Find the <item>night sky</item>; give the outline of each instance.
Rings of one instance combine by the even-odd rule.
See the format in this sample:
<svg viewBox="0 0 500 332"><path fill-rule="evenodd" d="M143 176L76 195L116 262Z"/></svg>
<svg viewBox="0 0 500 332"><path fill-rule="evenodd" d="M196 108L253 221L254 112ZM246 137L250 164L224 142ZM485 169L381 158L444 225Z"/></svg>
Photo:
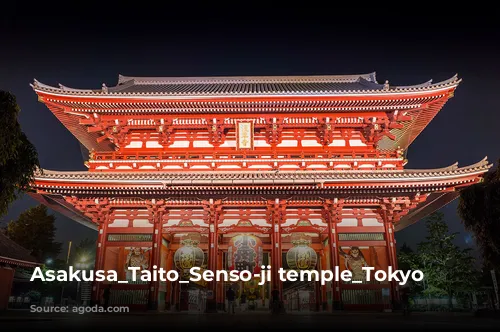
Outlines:
<svg viewBox="0 0 500 332"><path fill-rule="evenodd" d="M30 85L34 78L49 85L61 84L75 88L100 88L103 82L109 87L117 84L118 73L129 76L214 76L362 74L376 71L379 83L387 80L393 85L410 85L432 80L436 82L447 79L457 73L463 80L455 95L409 148L407 168L435 168L447 166L457 161L463 166L477 162L486 156L494 163L500 156L500 112L498 98L500 71L499 31L493 20L470 11L466 20L456 16L438 16L436 12L422 16L388 15L384 17L372 14L363 16L356 12L342 11L330 12L318 7L309 12L303 8L295 15L280 13L259 17L249 14L252 20L244 19L250 8L228 8L213 15L207 11L189 12L169 8L141 7L135 2L128 13L119 13L114 9L80 7L61 15L61 9L14 7L0 14L0 89L14 93L22 110L19 119L23 130L37 149L42 168L57 170L86 170L82 162L89 156L83 155L79 143L37 98ZM86 237L95 238L96 233L56 213L57 240L78 242ZM471 245L457 215L456 201L443 208L451 231L462 232L457 242L464 246ZM396 234L398 243L416 244L424 238L425 224L421 222ZM0 219L2 224L16 218L21 212L37 203L28 196L15 202L7 215Z"/></svg>

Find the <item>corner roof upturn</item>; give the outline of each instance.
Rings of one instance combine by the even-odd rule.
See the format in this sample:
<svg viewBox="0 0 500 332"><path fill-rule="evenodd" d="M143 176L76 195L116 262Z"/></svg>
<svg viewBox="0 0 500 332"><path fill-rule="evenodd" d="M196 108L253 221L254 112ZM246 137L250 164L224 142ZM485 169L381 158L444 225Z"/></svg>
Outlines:
<svg viewBox="0 0 500 332"><path fill-rule="evenodd" d="M36 91L67 95L124 96L150 95L181 96L221 96L234 95L252 96L263 95L267 96L284 95L332 95L378 93L399 93L423 91L427 91L456 86L462 81L455 75L448 79L434 84L431 79L423 83L405 86L392 86L389 82L379 83L376 78L376 72L366 74L346 75L319 75L297 76L224 76L202 77L140 77L119 75L117 85L108 87L104 85L99 89L80 89L68 87L60 84L57 88L40 82L35 79L31 85Z"/></svg>

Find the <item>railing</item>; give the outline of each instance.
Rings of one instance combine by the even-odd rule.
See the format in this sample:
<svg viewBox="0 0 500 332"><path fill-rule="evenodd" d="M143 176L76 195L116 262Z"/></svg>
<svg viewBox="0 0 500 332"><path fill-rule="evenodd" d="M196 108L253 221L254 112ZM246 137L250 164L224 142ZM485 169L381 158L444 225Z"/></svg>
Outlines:
<svg viewBox="0 0 500 332"><path fill-rule="evenodd" d="M342 289L342 300L343 304L351 305L362 305L383 304L387 304L382 294L382 289Z"/></svg>
<svg viewBox="0 0 500 332"><path fill-rule="evenodd" d="M339 233L338 238L339 241L384 241L385 237L384 238L384 233Z"/></svg>
<svg viewBox="0 0 500 332"><path fill-rule="evenodd" d="M148 242L152 241L152 234L108 234L108 236L107 241L112 242Z"/></svg>
<svg viewBox="0 0 500 332"><path fill-rule="evenodd" d="M149 291L148 289L141 289L131 290L121 289L115 290L115 289L111 291L110 298L110 304L115 305L144 305L148 303Z"/></svg>
<svg viewBox="0 0 500 332"><path fill-rule="evenodd" d="M335 153L324 151L301 152L297 151L285 151L275 152L271 151L247 152L221 151L222 149L207 151L195 151L191 149L182 149L181 151L163 152L139 152L127 151L122 154L114 152L98 154L86 164L92 170L100 171L117 169L124 170L162 170L166 169L175 170L192 170L225 168L246 169L274 169L287 168L304 170L308 169L331 170L352 169L366 170L381 169L399 170L403 168L404 161L393 154L384 154L377 152L370 152L362 151L347 153Z"/></svg>
<svg viewBox="0 0 500 332"><path fill-rule="evenodd" d="M377 150L372 152L360 151L351 152L357 148L352 148L346 153L322 151L308 151L298 152L297 150L287 151L285 149L278 152L268 151L249 151L236 154L234 150L230 149L224 152L224 148L219 148L208 153L202 153L194 154L193 150L188 151L184 148L179 148L179 151L175 151L155 152L136 151L114 152L102 152L96 153L94 160L99 161L130 160L149 160L153 161L164 160L183 160L196 159L205 160L215 158L244 159L249 158L253 159L270 158L298 159L311 158L356 159L360 159L364 160L368 158L379 159L397 159L394 153L382 153Z"/></svg>

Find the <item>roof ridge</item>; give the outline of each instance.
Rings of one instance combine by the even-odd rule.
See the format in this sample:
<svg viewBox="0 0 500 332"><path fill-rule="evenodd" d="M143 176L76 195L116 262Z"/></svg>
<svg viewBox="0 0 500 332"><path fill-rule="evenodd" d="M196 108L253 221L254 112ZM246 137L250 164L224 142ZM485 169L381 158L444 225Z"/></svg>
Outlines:
<svg viewBox="0 0 500 332"><path fill-rule="evenodd" d="M250 76L213 76L199 77L195 76L191 77L174 76L170 77L154 77L126 76L119 73L118 80L118 85L132 81L136 84L159 84L157 83L170 84L195 83L199 84L222 83L233 83L237 82L246 83L287 83L299 83L296 81L313 82L349 82L353 83L357 82L361 79L376 83L375 76L375 72L364 74L328 75L300 75L278 76Z"/></svg>

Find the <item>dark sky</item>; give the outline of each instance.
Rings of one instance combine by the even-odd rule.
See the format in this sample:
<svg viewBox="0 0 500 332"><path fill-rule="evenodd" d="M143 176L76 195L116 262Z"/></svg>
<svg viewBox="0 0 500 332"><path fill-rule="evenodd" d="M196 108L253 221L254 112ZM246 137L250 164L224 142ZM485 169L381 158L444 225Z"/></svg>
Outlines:
<svg viewBox="0 0 500 332"><path fill-rule="evenodd" d="M412 15L388 12L383 17L372 12L362 16L356 9L344 10L317 7L311 8L301 7L294 13L272 10L264 17L255 14L268 12L269 7L230 7L219 9L197 8L189 2L190 8L141 6L135 1L133 6L90 8L86 5L63 8L38 8L16 5L0 14L0 89L14 92L22 109L20 120L23 129L38 150L41 166L46 169L63 170L85 170L79 143L37 98L29 85L35 79L50 85L62 84L73 88L100 88L101 84L116 85L118 74L133 76L293 75L332 74L356 74L376 71L379 82L387 80L393 85L408 85L421 83L433 78L434 82L447 79L457 73L463 80L455 95L409 148L407 168L433 168L447 166L457 161L462 165L473 164L487 155L492 162L500 158L499 135L500 112L498 95L500 72L499 29L495 19L469 9L460 16L452 12L443 16L433 10ZM66 243L70 240L76 242L86 237L96 237L94 232L57 214L57 239ZM451 230L461 232L458 242L466 246L467 237L456 213L456 201L443 209ZM425 234L424 222L420 222L398 233L397 242L419 243ZM4 223L16 218L22 211L37 203L28 196L13 204L8 214L0 220ZM127 9L127 13L119 12L118 8Z"/></svg>

